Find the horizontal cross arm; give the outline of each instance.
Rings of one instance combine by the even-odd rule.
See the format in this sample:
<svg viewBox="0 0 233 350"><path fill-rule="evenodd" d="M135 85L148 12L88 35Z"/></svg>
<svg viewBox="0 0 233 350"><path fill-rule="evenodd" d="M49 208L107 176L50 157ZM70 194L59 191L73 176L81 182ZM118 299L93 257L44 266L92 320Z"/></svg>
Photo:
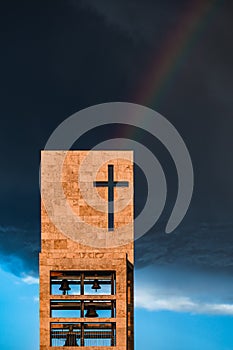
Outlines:
<svg viewBox="0 0 233 350"><path fill-rule="evenodd" d="M93 182L94 187L108 187L108 182L106 181L100 181L96 182Z"/></svg>
<svg viewBox="0 0 233 350"><path fill-rule="evenodd" d="M118 181L120 182L115 181L114 183L114 187L128 187L129 185L130 184L126 181Z"/></svg>

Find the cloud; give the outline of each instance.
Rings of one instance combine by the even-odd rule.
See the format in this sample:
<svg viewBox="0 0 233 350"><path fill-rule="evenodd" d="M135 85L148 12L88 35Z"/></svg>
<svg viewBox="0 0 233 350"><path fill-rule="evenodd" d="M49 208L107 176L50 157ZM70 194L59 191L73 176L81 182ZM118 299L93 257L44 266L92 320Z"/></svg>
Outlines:
<svg viewBox="0 0 233 350"><path fill-rule="evenodd" d="M163 30L172 28L176 24L180 14L187 10L187 4L180 2L178 5L175 1L160 2L156 2L148 0L145 3L140 0L130 0L126 1L122 0L115 1L97 0L99 1L87 0L82 0L78 3L74 0L73 2L76 6L81 4L85 8L92 10L104 19L107 24L120 30L135 40L141 40L152 43L154 44L156 40L160 40L164 33L162 33Z"/></svg>
<svg viewBox="0 0 233 350"><path fill-rule="evenodd" d="M204 222L199 224L184 224L179 227L176 232L169 235L164 234L161 229L151 231L138 242L136 242L136 266L138 269L136 273L136 306L151 310L166 310L180 312L185 312L203 314L212 314L233 315L233 299L232 295L233 285L232 277L233 267L233 259L232 255L233 245L233 226L232 222L214 222L210 223Z"/></svg>
<svg viewBox="0 0 233 350"><path fill-rule="evenodd" d="M39 284L39 278L36 278L32 276L26 275L26 276L22 278L22 281L27 284L31 285L32 284Z"/></svg>
<svg viewBox="0 0 233 350"><path fill-rule="evenodd" d="M45 95L40 93L40 102L42 119L33 114L34 103L30 106L23 104L10 104L7 98L2 99L6 102L7 120L6 127L2 141L4 147L7 143L7 152L3 153L6 161L1 164L6 178L1 183L3 193L1 205L3 219L7 222L14 222L14 226L0 226L0 254L2 267L21 277L23 270L26 274L24 283L36 283L38 270L38 255L40 246L38 217L36 204L38 180L37 151L53 129L70 110L70 106L81 107L109 100L127 100L128 96L124 86L132 87L139 85L141 73L148 70L147 58L161 52L165 38L173 33L172 29L185 8L176 1L106 0L83 0L81 5L99 16L100 21L95 22L92 15L80 13L64 16L70 20L69 25L61 26L58 20L54 25L56 35L48 38L51 49L51 58L52 66L43 66L43 59L35 59L35 65L39 62L43 68L47 91L44 87L43 72L39 70L40 79L28 77L26 67L16 70L30 83L20 87L22 96L30 96L30 101L38 101L38 89L32 89L33 85L41 87L40 92L45 91ZM185 61L176 80L171 94L166 96L165 107L154 106L174 124L184 137L190 150L194 163L195 179L194 199L186 218L174 234L165 235L159 226L136 242L136 277L140 275L140 268L151 266L150 283L140 277L142 288L138 283L136 288L137 304L144 307L173 309L194 312L231 312L231 293L233 286L230 281L233 270L233 224L225 219L228 213L232 218L232 186L233 164L231 160L232 140L232 99L230 95L232 80L232 49L230 35L232 28L232 11L227 11L222 7L213 21L199 41L190 58ZM13 133L9 143L8 128L13 115L21 115L14 123ZM16 222L30 220L38 229L21 228ZM6 82L12 86L23 79L10 79L6 69ZM14 51L9 51L6 57L14 57L19 45L12 44ZM41 131L24 134L29 125ZM21 61L26 63L32 52L27 50ZM58 71L68 79L66 85L59 77ZM48 110L47 94L53 102ZM39 50L42 54L48 48L42 46ZM49 78L47 72L57 72ZM21 156L15 156L16 147ZM126 76L129 80L128 85L124 82ZM124 40L123 35L133 40ZM140 45L134 46L133 39ZM115 28L121 35L115 35ZM17 110L11 109L13 105L17 106ZM141 45L141 41L145 41L147 45ZM15 99L20 89L16 89ZM83 103L77 106L78 99ZM76 6L82 1L75 1ZM151 297L152 306L148 305ZM59 108L61 99L63 107ZM35 95L29 95L35 90ZM15 160L9 163L10 158Z"/></svg>
<svg viewBox="0 0 233 350"><path fill-rule="evenodd" d="M183 269L176 267L170 268L145 269L141 272L136 273L135 303L137 308L143 308L150 311L162 311L185 312L197 314L210 314L233 315L233 299L231 295L233 284L229 276L223 275L217 271L213 274L193 270Z"/></svg>
<svg viewBox="0 0 233 350"><path fill-rule="evenodd" d="M197 314L214 314L229 315L233 315L233 304L215 303L200 302L192 300L190 297L186 296L175 297L169 296L165 297L157 294L154 290L152 294L151 288L149 289L140 288L136 289L135 304L136 308L143 308L149 311L162 311L185 312Z"/></svg>
<svg viewBox="0 0 233 350"><path fill-rule="evenodd" d="M39 247L40 247L38 231L34 229L14 227L15 226L0 226L0 238L1 242L0 249L1 267L8 271L13 273L18 276L22 276L22 271L26 272L29 275L35 276L38 272L38 261Z"/></svg>
<svg viewBox="0 0 233 350"><path fill-rule="evenodd" d="M215 268L222 268L228 271L233 271L233 259L232 255L233 247L233 222L213 222L209 223L205 222L199 224L194 222L193 224L181 224L179 228L173 233L166 235L162 229L153 230L138 241L136 241L136 265L138 268L150 265L168 265L177 264L181 266L189 266L197 269L197 267L206 269Z"/></svg>

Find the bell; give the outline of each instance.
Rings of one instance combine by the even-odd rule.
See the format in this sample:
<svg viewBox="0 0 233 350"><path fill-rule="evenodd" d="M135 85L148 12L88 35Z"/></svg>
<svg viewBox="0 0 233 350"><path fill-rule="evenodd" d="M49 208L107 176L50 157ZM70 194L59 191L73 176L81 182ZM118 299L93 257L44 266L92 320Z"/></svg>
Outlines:
<svg viewBox="0 0 233 350"><path fill-rule="evenodd" d="M91 288L94 289L95 289L96 293L98 289L101 289L101 285L100 287L98 279L94 279L94 282Z"/></svg>
<svg viewBox="0 0 233 350"><path fill-rule="evenodd" d="M63 295L66 295L69 290L71 290L70 286L69 288L69 284L67 280L68 279L63 279L61 283L61 285L59 289L59 290L63 291Z"/></svg>
<svg viewBox="0 0 233 350"><path fill-rule="evenodd" d="M87 311L85 315L85 317L98 317L98 314L97 314L95 306L88 306Z"/></svg>
<svg viewBox="0 0 233 350"><path fill-rule="evenodd" d="M69 331L66 336L66 340L64 346L78 346L76 337L77 338L76 334L73 330L73 326L71 324L69 327Z"/></svg>

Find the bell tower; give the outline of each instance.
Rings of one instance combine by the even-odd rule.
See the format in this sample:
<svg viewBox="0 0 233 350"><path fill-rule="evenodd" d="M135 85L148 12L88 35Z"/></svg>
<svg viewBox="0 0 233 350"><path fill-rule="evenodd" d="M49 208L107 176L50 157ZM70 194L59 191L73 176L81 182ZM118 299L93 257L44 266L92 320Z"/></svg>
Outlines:
<svg viewBox="0 0 233 350"><path fill-rule="evenodd" d="M41 239L40 268L40 350L66 349L99 349L134 350L134 241L133 218L133 151L42 151L41 158Z"/></svg>

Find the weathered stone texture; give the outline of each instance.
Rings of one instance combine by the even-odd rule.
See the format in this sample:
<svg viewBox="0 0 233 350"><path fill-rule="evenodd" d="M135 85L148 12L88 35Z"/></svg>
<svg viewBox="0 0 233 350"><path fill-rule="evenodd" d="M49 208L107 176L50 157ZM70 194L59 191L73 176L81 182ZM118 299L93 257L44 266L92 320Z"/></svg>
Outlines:
<svg viewBox="0 0 233 350"><path fill-rule="evenodd" d="M50 296L50 271L60 270L97 271L112 270L116 272L116 295L104 296L116 301L116 317L114 321L116 325L116 350L134 350L133 340L129 342L126 337L133 332L133 312L129 313L128 308L133 306L133 297L129 298L129 293L127 285L129 279L128 270L128 260L133 266L134 260L133 221L133 155L131 151L43 151L41 159L41 186L42 190L41 211L41 234L42 246L40 256L40 350L54 349L50 345L50 323L60 319L54 319L50 317L50 300L55 298L66 299L68 296ZM114 232L108 232L108 192L106 188L94 188L93 181L108 181L108 164L114 165L114 181L129 181L129 188L114 188L115 201ZM99 349L106 350L113 347L94 347L87 347L95 350ZM75 221L75 217L79 217L87 226ZM98 319L99 322L110 321L113 319ZM90 318L82 318L90 323ZM88 348L79 346L79 350ZM66 347L66 349L74 349L74 347ZM78 319L71 319L71 323ZM56 347L56 349L63 349L63 347ZM96 178L92 177L96 172ZM131 283L131 287L133 291L133 284Z"/></svg>

